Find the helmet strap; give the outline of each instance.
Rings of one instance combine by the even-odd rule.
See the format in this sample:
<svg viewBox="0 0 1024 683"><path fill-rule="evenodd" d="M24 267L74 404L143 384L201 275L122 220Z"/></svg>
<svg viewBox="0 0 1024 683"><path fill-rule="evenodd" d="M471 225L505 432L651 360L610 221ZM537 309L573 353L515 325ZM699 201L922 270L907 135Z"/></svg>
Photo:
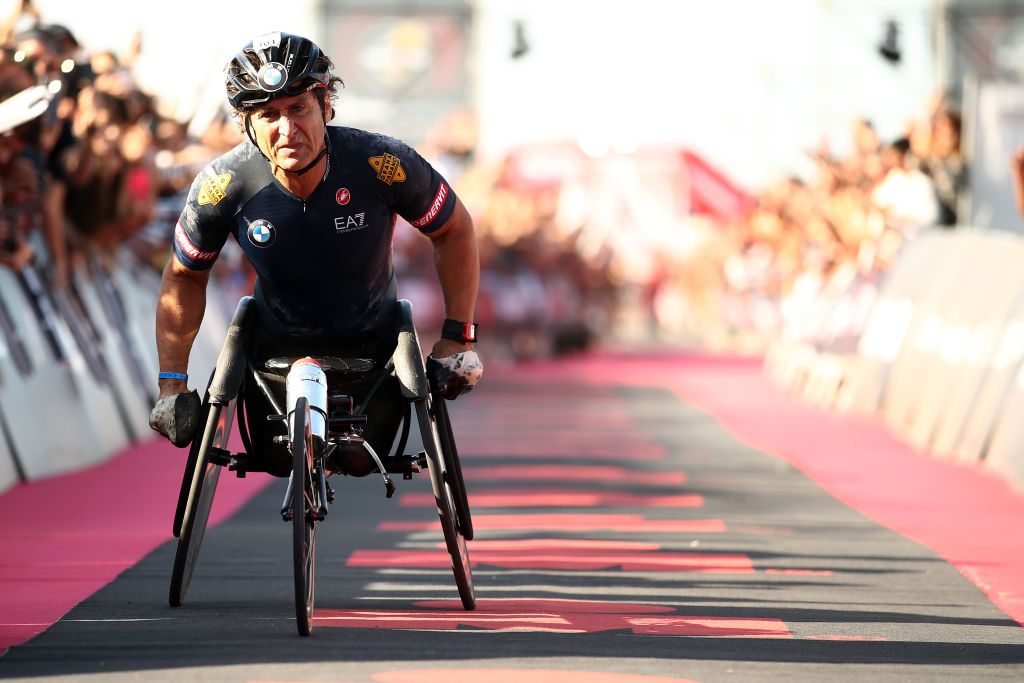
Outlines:
<svg viewBox="0 0 1024 683"><path fill-rule="evenodd" d="M311 163L301 169L294 171L288 171L289 173L293 173L297 175L303 175L313 168L322 159L328 154L327 139L325 134L325 144L321 151Z"/></svg>
<svg viewBox="0 0 1024 683"><path fill-rule="evenodd" d="M249 112L245 112L244 119L244 126L246 134L251 143L255 146L262 156L269 161L269 159L260 147L252 131Z"/></svg>

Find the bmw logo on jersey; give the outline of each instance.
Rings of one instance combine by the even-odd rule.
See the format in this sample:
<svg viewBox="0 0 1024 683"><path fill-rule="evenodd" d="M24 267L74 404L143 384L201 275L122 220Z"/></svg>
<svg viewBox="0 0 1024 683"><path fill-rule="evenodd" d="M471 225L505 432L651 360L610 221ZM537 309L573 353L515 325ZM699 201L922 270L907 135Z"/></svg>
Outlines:
<svg viewBox="0 0 1024 683"><path fill-rule="evenodd" d="M255 247L266 248L272 245L276 237L276 230L270 222L264 219L257 219L249 224L247 235L249 240Z"/></svg>

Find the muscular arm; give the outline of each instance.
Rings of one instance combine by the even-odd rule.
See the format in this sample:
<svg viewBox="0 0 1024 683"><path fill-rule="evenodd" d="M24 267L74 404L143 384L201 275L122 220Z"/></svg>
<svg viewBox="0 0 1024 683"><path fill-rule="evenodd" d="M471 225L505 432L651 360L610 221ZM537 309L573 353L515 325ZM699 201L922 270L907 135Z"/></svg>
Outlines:
<svg viewBox="0 0 1024 683"><path fill-rule="evenodd" d="M187 268L172 256L163 273L156 314L156 341L160 371L187 373L189 354L203 318L206 302L206 289L210 271L195 271ZM188 391L187 385L183 380L159 380L161 398L174 395Z"/></svg>
<svg viewBox="0 0 1024 683"><path fill-rule="evenodd" d="M460 200L456 199L456 205L453 214L439 230L432 234L435 264L445 304L446 318L468 322L473 322L479 279L479 260L475 232L472 219ZM434 346L434 357L443 357L472 348L470 344L461 344L451 340L441 339Z"/></svg>

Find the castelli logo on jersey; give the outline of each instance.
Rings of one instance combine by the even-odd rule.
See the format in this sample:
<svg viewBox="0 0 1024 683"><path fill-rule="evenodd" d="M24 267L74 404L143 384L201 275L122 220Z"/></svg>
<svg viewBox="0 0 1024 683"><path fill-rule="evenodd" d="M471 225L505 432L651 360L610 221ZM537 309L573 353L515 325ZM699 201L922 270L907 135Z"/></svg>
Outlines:
<svg viewBox="0 0 1024 683"><path fill-rule="evenodd" d="M339 189L336 193L336 200L339 205L344 205L348 204L351 198L351 194L348 189L343 187Z"/></svg>
<svg viewBox="0 0 1024 683"><path fill-rule="evenodd" d="M273 225L268 221L264 219L260 219L250 222L247 233L250 243L257 247L266 248L272 245L276 237L276 231Z"/></svg>

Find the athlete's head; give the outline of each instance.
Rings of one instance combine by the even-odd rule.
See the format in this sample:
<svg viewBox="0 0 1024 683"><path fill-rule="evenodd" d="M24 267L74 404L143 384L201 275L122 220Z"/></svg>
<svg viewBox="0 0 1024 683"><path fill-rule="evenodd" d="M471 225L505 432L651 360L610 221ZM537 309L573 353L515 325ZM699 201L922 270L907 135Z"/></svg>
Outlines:
<svg viewBox="0 0 1024 683"><path fill-rule="evenodd" d="M258 36L244 46L229 62L224 70L226 93L231 107L237 112L241 113L268 102L273 98L282 95L293 96L310 90L325 89L332 101L336 98L338 85L343 85L342 80L333 74L333 63L314 42L306 38L288 33L276 32Z"/></svg>
<svg viewBox="0 0 1024 683"><path fill-rule="evenodd" d="M315 43L303 37L281 32L266 34L256 37L231 59L224 71L228 100L249 138L272 163L286 171L303 173L325 152L323 127L334 115L332 103L336 98L341 79L332 74L333 64Z"/></svg>

